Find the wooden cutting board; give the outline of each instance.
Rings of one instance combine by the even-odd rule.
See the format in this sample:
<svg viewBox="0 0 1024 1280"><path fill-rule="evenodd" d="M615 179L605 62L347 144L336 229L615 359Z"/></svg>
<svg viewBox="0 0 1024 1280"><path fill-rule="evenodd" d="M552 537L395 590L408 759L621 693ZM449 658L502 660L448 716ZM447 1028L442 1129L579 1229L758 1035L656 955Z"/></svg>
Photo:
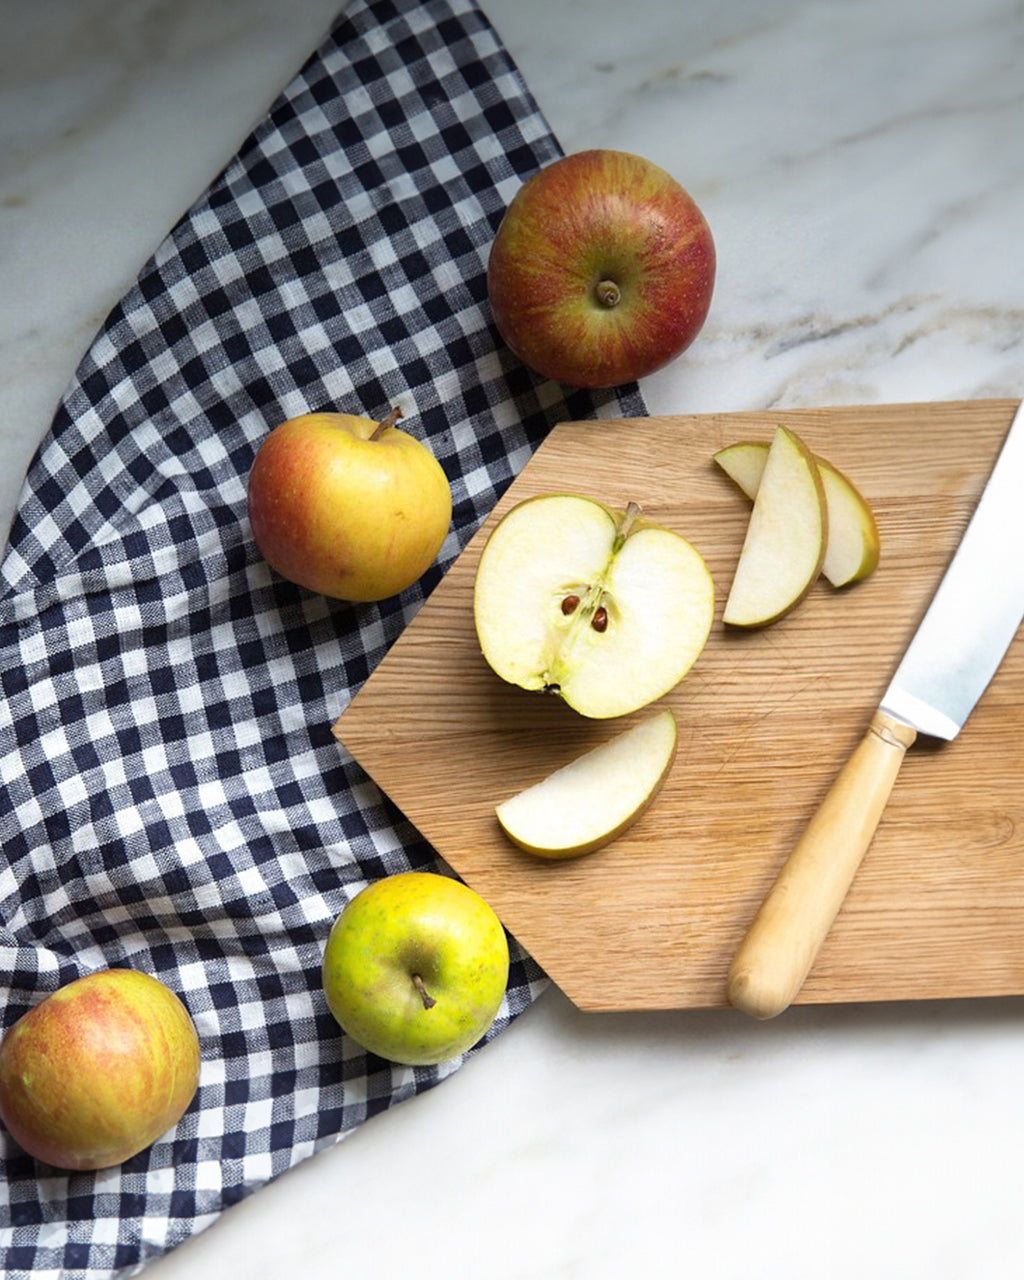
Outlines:
<svg viewBox="0 0 1024 1280"><path fill-rule="evenodd" d="M578 1007L592 1011L723 1006L730 959L772 880L832 778L860 737L968 521L1017 405L1004 400L574 422L558 425L335 726L339 741L461 876L492 904L507 927ZM667 699L680 724L679 752L658 799L629 832L607 848L577 861L548 864L507 844L493 817L493 805L632 722L586 722L557 700L507 686L490 671L479 652L472 617L473 580L483 542L501 514L527 495L572 490L622 506L633 498L651 518L684 533L703 553L717 585L716 625L699 663ZM1024 647L1018 637L961 736L949 745L921 741L910 750L873 846L799 999L802 1003L982 996L1024 992ZM719 621L747 522L750 505L711 461L714 450L742 438L768 439L782 421L855 481L874 507L882 539L881 565L869 580L838 592L820 582L796 611L763 632L729 634Z"/></svg>

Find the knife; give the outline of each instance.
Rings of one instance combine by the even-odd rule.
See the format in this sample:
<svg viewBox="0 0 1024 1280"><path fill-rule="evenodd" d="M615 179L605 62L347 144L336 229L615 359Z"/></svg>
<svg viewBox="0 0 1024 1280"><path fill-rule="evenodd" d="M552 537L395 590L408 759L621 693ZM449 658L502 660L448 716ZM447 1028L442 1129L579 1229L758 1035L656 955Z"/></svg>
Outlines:
<svg viewBox="0 0 1024 1280"><path fill-rule="evenodd" d="M728 976L728 999L734 1007L756 1018L771 1018L784 1011L798 994L833 923L878 826L906 752L920 734L946 741L954 739L993 677L1024 617L1024 400L1016 412L984 490L954 556L861 741L838 776L782 868L735 955Z"/></svg>

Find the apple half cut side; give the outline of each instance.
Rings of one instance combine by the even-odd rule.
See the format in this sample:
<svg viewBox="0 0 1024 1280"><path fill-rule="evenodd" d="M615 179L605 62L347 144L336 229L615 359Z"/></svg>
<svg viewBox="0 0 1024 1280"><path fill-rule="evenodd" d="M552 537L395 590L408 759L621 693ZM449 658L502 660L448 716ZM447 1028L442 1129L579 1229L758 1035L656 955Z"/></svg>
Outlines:
<svg viewBox="0 0 1024 1280"><path fill-rule="evenodd" d="M687 673L705 646L714 618L714 584L703 558L685 538L671 530L643 520L636 504L618 512L593 499L575 495L549 494L526 499L511 509L493 529L481 555L474 586L474 621L482 653L495 674L513 685L558 695L582 716L601 719L629 714L668 693Z"/></svg>
<svg viewBox="0 0 1024 1280"><path fill-rule="evenodd" d="M871 506L848 477L825 459L815 456L824 489L828 516L828 537L821 573L833 587L839 588L864 579L877 568L880 555L880 536ZM750 499L755 500L769 450L768 442L741 441L720 450L713 459Z"/></svg>
<svg viewBox="0 0 1024 1280"><path fill-rule="evenodd" d="M495 810L499 824L512 842L525 851L545 859L562 860L588 854L610 843L632 825L655 797L671 767L676 752L677 732L675 716L666 708L650 716L560 768L546 778L498 805Z"/></svg>
<svg viewBox="0 0 1024 1280"><path fill-rule="evenodd" d="M813 454L789 428L777 427L767 456L723 616L725 624L741 628L759 628L780 619L802 600L821 571L828 537L828 516L823 483Z"/></svg>

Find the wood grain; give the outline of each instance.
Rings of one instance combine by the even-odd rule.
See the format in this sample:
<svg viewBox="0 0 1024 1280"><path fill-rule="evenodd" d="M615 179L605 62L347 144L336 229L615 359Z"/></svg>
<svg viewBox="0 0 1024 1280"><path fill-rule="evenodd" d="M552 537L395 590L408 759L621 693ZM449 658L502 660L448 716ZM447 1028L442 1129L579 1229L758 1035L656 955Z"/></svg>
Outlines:
<svg viewBox="0 0 1024 1280"><path fill-rule="evenodd" d="M724 1007L729 962L776 874L839 768L859 741L969 519L1018 402L992 400L565 423L556 427L420 612L334 726L339 741L458 873L490 902L507 926L579 1008L596 1010ZM479 652L472 620L472 583L483 540L500 515L524 497L550 491L576 491L622 506L636 499L648 516L682 532L703 552L716 583L718 602L712 637L694 669L667 699L681 727L676 762L657 800L627 834L598 853L565 864L536 860L505 841L493 815L493 805L621 728L623 723L586 722L556 700L509 687L492 674ZM908 754L873 843L800 995L799 1003L985 996L1024 993L1024 655L1018 638L961 736L949 745L919 740ZM881 566L869 580L837 592L821 581L794 613L762 632L729 633L719 621L749 513L749 503L711 461L713 451L739 439L769 439L778 421L795 429L812 449L849 474L874 507L882 540Z"/></svg>

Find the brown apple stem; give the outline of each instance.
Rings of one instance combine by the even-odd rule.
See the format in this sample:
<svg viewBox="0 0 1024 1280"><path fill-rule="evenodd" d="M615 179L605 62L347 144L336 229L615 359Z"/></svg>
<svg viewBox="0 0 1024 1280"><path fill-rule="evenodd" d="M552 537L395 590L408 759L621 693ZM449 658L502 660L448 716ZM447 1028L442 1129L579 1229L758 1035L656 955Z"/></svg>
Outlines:
<svg viewBox="0 0 1024 1280"><path fill-rule="evenodd" d="M412 974L412 981L418 992L422 1001L424 1009L428 1010L436 1005L436 1001L427 991L423 980L419 974Z"/></svg>
<svg viewBox="0 0 1024 1280"><path fill-rule="evenodd" d="M395 426L398 420L403 416L402 411L399 407L395 406L384 419L379 422L369 439L375 442L388 429Z"/></svg>
<svg viewBox="0 0 1024 1280"><path fill-rule="evenodd" d="M618 541L620 545L629 535L635 522L641 513L641 506L633 501L629 501L618 531Z"/></svg>
<svg viewBox="0 0 1024 1280"><path fill-rule="evenodd" d="M610 280L601 280L595 287L595 294L599 303L609 309L617 306L621 298L621 293L617 284Z"/></svg>

